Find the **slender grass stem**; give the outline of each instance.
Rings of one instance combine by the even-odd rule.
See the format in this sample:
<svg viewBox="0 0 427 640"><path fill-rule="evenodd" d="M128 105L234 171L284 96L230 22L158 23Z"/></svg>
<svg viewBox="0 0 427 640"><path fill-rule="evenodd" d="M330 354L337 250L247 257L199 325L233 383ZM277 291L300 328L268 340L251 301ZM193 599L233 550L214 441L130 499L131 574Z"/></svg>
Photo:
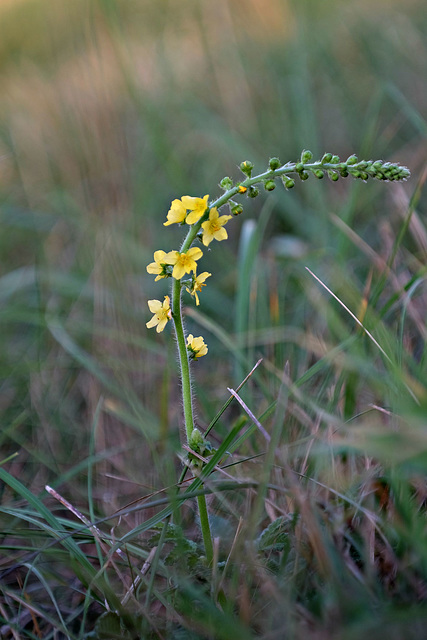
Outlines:
<svg viewBox="0 0 427 640"><path fill-rule="evenodd" d="M208 514L207 508L206 499L205 495L201 495L197 497L201 529L204 543L207 562L209 566L212 565L213 559L213 546Z"/></svg>

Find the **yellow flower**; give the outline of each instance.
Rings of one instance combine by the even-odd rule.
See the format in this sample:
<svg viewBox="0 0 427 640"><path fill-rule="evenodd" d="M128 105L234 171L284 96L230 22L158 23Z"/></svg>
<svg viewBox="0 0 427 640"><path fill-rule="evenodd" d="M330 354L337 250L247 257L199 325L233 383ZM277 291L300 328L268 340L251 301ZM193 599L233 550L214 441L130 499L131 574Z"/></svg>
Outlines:
<svg viewBox="0 0 427 640"><path fill-rule="evenodd" d="M204 342L203 337L201 336L194 338L192 334L189 334L187 338L187 349L189 353L190 358L198 358L203 356L207 354L208 350L207 346Z"/></svg>
<svg viewBox="0 0 427 640"><path fill-rule="evenodd" d="M146 268L149 274L156 274L157 276L155 279L156 282L160 279L169 277L171 275L167 270L168 264L165 260L168 254L161 250L159 250L154 253L154 262L150 263Z"/></svg>
<svg viewBox="0 0 427 640"><path fill-rule="evenodd" d="M184 205L182 201L178 199L174 199L171 204L171 207L167 215L167 222L164 223L164 227L175 223L181 224L185 220L187 213L187 209Z"/></svg>
<svg viewBox="0 0 427 640"><path fill-rule="evenodd" d="M228 215L219 216L218 210L215 208L211 208L209 215L209 219L202 224L203 234L202 240L204 245L208 246L213 239L220 241L227 239L228 235L224 227L227 221L233 217Z"/></svg>
<svg viewBox="0 0 427 640"><path fill-rule="evenodd" d="M205 212L208 207L207 200L208 202L209 195L205 195L204 198L193 197L187 196L183 196L181 200L186 209L191 210L186 219L187 224L191 225L197 222L202 216Z"/></svg>
<svg viewBox="0 0 427 640"><path fill-rule="evenodd" d="M212 274L208 272L204 272L197 276L193 275L191 287L186 286L186 290L195 297L197 307L200 304L197 292L202 290L202 286L203 287L207 285L203 283Z"/></svg>
<svg viewBox="0 0 427 640"><path fill-rule="evenodd" d="M165 296L163 303L158 300L148 300L148 305L150 310L154 315L152 319L146 323L147 328L152 328L156 326L156 330L159 334L165 327L167 323L172 317L170 306L170 300L169 296Z"/></svg>
<svg viewBox="0 0 427 640"><path fill-rule="evenodd" d="M197 267L196 260L199 260L203 254L199 248L190 248L187 252L181 253L177 251L171 251L165 258L168 264L174 265L172 275L175 279L180 280L186 273L190 273L192 270L195 274Z"/></svg>

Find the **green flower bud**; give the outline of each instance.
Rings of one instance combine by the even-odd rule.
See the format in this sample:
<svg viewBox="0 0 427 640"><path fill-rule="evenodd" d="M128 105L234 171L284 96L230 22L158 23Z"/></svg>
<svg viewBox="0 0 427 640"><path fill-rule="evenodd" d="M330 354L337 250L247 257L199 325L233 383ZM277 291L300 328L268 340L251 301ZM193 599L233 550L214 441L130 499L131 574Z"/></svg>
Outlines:
<svg viewBox="0 0 427 640"><path fill-rule="evenodd" d="M240 169L246 176L250 178L254 167L253 163L249 161L243 161L240 165Z"/></svg>
<svg viewBox="0 0 427 640"><path fill-rule="evenodd" d="M200 429L194 428L189 439L189 444L190 448L196 451L198 450L199 444L200 446L204 442L204 438L202 434L199 430Z"/></svg>
<svg viewBox="0 0 427 640"><path fill-rule="evenodd" d="M295 185L295 181L291 178L289 176L283 175L282 177L282 181L286 189L290 189L294 187Z"/></svg>
<svg viewBox="0 0 427 640"><path fill-rule="evenodd" d="M279 158L275 157L269 159L269 166L271 170L277 170L281 165Z"/></svg>
<svg viewBox="0 0 427 640"><path fill-rule="evenodd" d="M312 173L314 174L316 178L321 179L325 176L324 175L323 171L319 169L314 169Z"/></svg>
<svg viewBox="0 0 427 640"><path fill-rule="evenodd" d="M300 179L304 181L308 179L309 175L306 171L303 171L299 173L299 175Z"/></svg>
<svg viewBox="0 0 427 640"><path fill-rule="evenodd" d="M248 197L254 198L258 196L259 194L259 190L257 187L251 186L250 186L247 192Z"/></svg>
<svg viewBox="0 0 427 640"><path fill-rule="evenodd" d="M321 161L322 164L326 163L330 163L333 157L331 153L325 153L322 158Z"/></svg>
<svg viewBox="0 0 427 640"><path fill-rule="evenodd" d="M358 160L357 156L354 154L347 158L346 163L348 165L353 165L357 163L358 161Z"/></svg>
<svg viewBox="0 0 427 640"><path fill-rule="evenodd" d="M369 176L367 175L369 174L364 171L360 172L360 178L363 180L367 180Z"/></svg>
<svg viewBox="0 0 427 640"><path fill-rule="evenodd" d="M220 182L219 184L220 188L224 190L228 190L232 188L233 186L233 181L228 177L224 177Z"/></svg>
<svg viewBox="0 0 427 640"><path fill-rule="evenodd" d="M333 164L337 164L341 161L340 160L339 156L335 155L333 155L331 159L331 163Z"/></svg>
<svg viewBox="0 0 427 640"><path fill-rule="evenodd" d="M304 164L302 163L297 163L295 167L295 171L298 173L301 173L304 169Z"/></svg>
<svg viewBox="0 0 427 640"><path fill-rule="evenodd" d="M310 162L311 159L312 161L313 156L312 152L309 150L303 150L301 154L301 163L306 163Z"/></svg>
<svg viewBox="0 0 427 640"><path fill-rule="evenodd" d="M276 187L274 180L266 180L264 183L264 187L266 191L273 191Z"/></svg>
<svg viewBox="0 0 427 640"><path fill-rule="evenodd" d="M339 174L337 172L333 171L329 171L328 174L331 180L334 181L334 182L339 180Z"/></svg>
<svg viewBox="0 0 427 640"><path fill-rule="evenodd" d="M242 213L243 211L243 206L240 204L233 204L235 205L231 207L231 213L236 216Z"/></svg>
<svg viewBox="0 0 427 640"><path fill-rule="evenodd" d="M345 178L348 177L349 173L346 166L345 166L340 169L340 173L341 177Z"/></svg>

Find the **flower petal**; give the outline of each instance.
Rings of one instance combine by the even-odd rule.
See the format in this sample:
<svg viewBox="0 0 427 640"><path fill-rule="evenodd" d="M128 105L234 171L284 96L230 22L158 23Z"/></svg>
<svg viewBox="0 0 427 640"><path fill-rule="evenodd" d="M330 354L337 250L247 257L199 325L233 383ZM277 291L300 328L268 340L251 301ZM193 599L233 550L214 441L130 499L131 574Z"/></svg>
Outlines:
<svg viewBox="0 0 427 640"><path fill-rule="evenodd" d="M161 266L155 262L153 262L148 265L147 265L146 269L149 274L159 274L161 271Z"/></svg>
<svg viewBox="0 0 427 640"><path fill-rule="evenodd" d="M169 252L164 256L163 260L165 264L169 264L173 265L176 264L177 260L178 260L180 255L178 251L174 250Z"/></svg>
<svg viewBox="0 0 427 640"><path fill-rule="evenodd" d="M194 260L196 260L200 259L203 255L203 253L200 248L196 247L193 247L188 250L186 255Z"/></svg>
<svg viewBox="0 0 427 640"><path fill-rule="evenodd" d="M158 319L156 315L154 315L152 319L148 322L146 323L146 327L148 328L152 328L158 324Z"/></svg>
<svg viewBox="0 0 427 640"><path fill-rule="evenodd" d="M214 237L217 241L221 241L227 239L228 237L228 235L226 229L223 227L222 226L219 230L214 233Z"/></svg>
<svg viewBox="0 0 427 640"><path fill-rule="evenodd" d="M154 252L154 256L153 256L156 263L162 263L165 256L167 255L165 251L161 250L158 250Z"/></svg>
<svg viewBox="0 0 427 640"><path fill-rule="evenodd" d="M172 275L175 279L179 280L185 275L186 271L184 266L178 262L174 266L173 270Z"/></svg>
<svg viewBox="0 0 427 640"><path fill-rule="evenodd" d="M156 313L162 309L163 305L159 300L148 300L147 302L150 310L152 313Z"/></svg>
<svg viewBox="0 0 427 640"><path fill-rule="evenodd" d="M166 317L160 320L156 328L157 333L159 333L163 331L168 321L168 318Z"/></svg>

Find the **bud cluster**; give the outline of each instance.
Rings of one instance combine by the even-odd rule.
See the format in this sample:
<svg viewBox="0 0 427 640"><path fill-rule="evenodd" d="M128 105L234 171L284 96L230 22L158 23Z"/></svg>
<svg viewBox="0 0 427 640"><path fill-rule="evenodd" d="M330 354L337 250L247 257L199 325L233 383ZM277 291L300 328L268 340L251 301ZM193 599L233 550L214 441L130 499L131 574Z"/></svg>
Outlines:
<svg viewBox="0 0 427 640"><path fill-rule="evenodd" d="M313 154L310 151L306 150L302 152L300 161L295 164L294 170L302 180L307 180L310 171L317 179L322 179L326 173L332 181L337 181L340 177L344 178L349 176L366 181L369 177L387 181L406 180L410 175L410 171L405 167L396 163L386 162L379 160L374 161L370 160L363 160L359 161L356 155L351 155L346 161L341 162L339 156L328 153L324 154L320 162L310 163Z"/></svg>

